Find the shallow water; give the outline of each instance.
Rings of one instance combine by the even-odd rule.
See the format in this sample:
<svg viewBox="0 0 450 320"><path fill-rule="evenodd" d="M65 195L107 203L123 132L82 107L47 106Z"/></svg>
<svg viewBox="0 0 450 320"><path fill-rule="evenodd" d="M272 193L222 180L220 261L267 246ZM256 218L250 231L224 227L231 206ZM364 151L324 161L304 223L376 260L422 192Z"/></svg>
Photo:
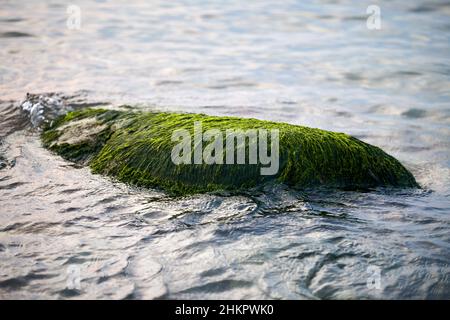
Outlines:
<svg viewBox="0 0 450 320"><path fill-rule="evenodd" d="M450 3L443 1L392 1L381 5L381 30L369 30L366 26L366 4L356 1L328 1L271 3L267 0L249 3L227 1L212 3L196 1L168 2L126 1L76 1L81 10L81 29L67 28L67 4L59 1L1 1L0 6L0 241L0 298L274 298L279 299L350 298L450 298L450 60ZM380 147L401 160L414 174L422 190L376 190L372 192L334 192L293 190L281 185L237 195L201 195L174 199L157 190L138 189L89 172L43 149L38 138L39 114L30 115L19 108L27 93L61 92L49 102L45 117L63 110L101 103L105 107L129 103L151 108L268 119L346 132Z"/></svg>

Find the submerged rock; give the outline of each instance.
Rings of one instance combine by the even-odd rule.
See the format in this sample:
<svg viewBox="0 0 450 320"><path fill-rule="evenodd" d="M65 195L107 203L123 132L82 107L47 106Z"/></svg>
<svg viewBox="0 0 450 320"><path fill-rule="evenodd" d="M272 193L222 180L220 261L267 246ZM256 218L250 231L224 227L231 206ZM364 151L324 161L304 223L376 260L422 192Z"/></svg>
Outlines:
<svg viewBox="0 0 450 320"><path fill-rule="evenodd" d="M44 146L69 160L90 166L93 172L115 177L120 181L146 187L159 187L177 195L222 190L235 191L255 186L268 181L274 181L302 188L316 187L320 186L338 188L405 187L419 187L412 174L397 160L380 149L346 134L282 123L243 118L210 116L201 114L125 111L88 108L66 114L46 126L41 136ZM251 156L250 140L233 141L232 149L226 148L233 130L255 130L256 136L247 136L258 140L259 159ZM267 174L268 158L261 157L275 152L279 153L275 172ZM183 129L193 137L194 143L190 140L180 148L180 142L174 132ZM243 146L245 163L231 164L228 160L234 160ZM195 140L199 123L202 129L214 134L200 136L200 140ZM267 154L261 154L263 137L268 139ZM182 161L174 161L174 149L183 154ZM277 132L279 136L265 136L265 131Z"/></svg>

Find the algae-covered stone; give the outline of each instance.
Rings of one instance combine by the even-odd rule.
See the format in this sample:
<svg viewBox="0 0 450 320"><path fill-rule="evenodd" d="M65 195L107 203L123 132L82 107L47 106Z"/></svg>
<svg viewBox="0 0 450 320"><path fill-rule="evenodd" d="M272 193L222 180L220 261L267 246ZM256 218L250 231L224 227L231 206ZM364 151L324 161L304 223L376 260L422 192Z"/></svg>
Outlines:
<svg viewBox="0 0 450 320"><path fill-rule="evenodd" d="M221 190L229 190L234 191L254 186L272 180L303 188L321 186L343 188L366 188L382 186L397 187L418 187L413 175L397 160L380 149L346 134L287 124L246 118L209 116L201 114L192 114L160 112L117 111L100 109L85 109L81 111L71 112L47 126L42 133L43 145L69 160L89 165L94 173L100 173L115 177L121 181L147 187L160 187L174 194L185 194ZM233 130L255 130L257 139L261 140L263 132L276 130L279 149L275 150L274 145L269 143L268 152L279 152L277 171L273 174L261 174L261 169L268 165L259 159L238 164L230 164L226 157L230 150L226 148L226 140ZM198 150L195 140L184 159L193 160L176 164L173 160L173 151L179 142L173 139L174 131L184 130L195 137L195 126L200 123L203 131L213 132L218 136L223 133L222 139L214 141L224 147L225 153L215 154L216 161L212 163L207 161L194 161ZM244 141L245 158L250 159L250 145L246 146ZM238 154L238 148L243 146L236 143L233 150ZM206 147L208 143L203 136L202 142ZM266 141L274 142L273 137Z"/></svg>

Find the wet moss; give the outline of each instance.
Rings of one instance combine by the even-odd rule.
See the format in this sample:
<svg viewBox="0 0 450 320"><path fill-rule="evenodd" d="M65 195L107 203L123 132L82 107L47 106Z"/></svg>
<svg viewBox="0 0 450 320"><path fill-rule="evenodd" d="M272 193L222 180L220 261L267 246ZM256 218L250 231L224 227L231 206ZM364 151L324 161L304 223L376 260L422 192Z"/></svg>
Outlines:
<svg viewBox="0 0 450 320"><path fill-rule="evenodd" d="M309 187L322 186L342 188L366 188L382 186L399 187L418 187L414 177L400 162L377 147L368 144L346 134L287 124L253 119L230 117L218 117L199 114L156 112L110 111L99 109L86 109L70 113L56 121L42 132L43 145L70 160L89 164L93 172L112 176L123 182L146 187L159 187L171 193L179 195L221 190L229 190L233 191L256 186L269 180L274 180L298 187ZM223 154L224 164L185 164L175 165L171 159L171 151L178 142L171 142L173 130L186 129L193 135L195 121L201 121L203 132L210 129L219 129L222 133L227 129L279 129L280 167L278 173L272 176L264 176L260 174L261 163L251 164L225 164L226 152ZM91 129L93 123L101 128L94 136L87 134L88 138L75 140L77 143L60 143L61 137L72 129L74 133L82 131L86 123L79 120L88 118L96 120L88 122ZM81 128L77 131L72 128L77 125L77 120Z"/></svg>

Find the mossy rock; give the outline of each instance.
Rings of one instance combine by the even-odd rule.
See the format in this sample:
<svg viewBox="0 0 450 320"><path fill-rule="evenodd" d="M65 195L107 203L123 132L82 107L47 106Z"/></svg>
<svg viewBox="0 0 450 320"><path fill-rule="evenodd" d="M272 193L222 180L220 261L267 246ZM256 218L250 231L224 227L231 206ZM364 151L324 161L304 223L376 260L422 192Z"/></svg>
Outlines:
<svg viewBox="0 0 450 320"><path fill-rule="evenodd" d="M269 181L273 181L301 188L319 187L346 188L398 187L405 188L418 187L413 175L398 161L379 148L366 143L346 134L282 123L243 118L210 116L202 114L188 114L180 113L124 111L97 109L84 109L80 111L71 112L57 119L45 127L41 137L45 147L54 151L66 159L90 166L93 172L112 176L123 182L146 187L159 187L173 194L179 195L222 190L236 191L256 186ZM254 129L279 130L279 169L275 175L261 175L262 164L259 160L256 164L199 164L174 164L171 158L171 151L178 142L172 140L172 133L178 129L185 129L193 134L195 122L201 122L203 130L218 129L223 133L227 129L238 129L243 130Z"/></svg>

